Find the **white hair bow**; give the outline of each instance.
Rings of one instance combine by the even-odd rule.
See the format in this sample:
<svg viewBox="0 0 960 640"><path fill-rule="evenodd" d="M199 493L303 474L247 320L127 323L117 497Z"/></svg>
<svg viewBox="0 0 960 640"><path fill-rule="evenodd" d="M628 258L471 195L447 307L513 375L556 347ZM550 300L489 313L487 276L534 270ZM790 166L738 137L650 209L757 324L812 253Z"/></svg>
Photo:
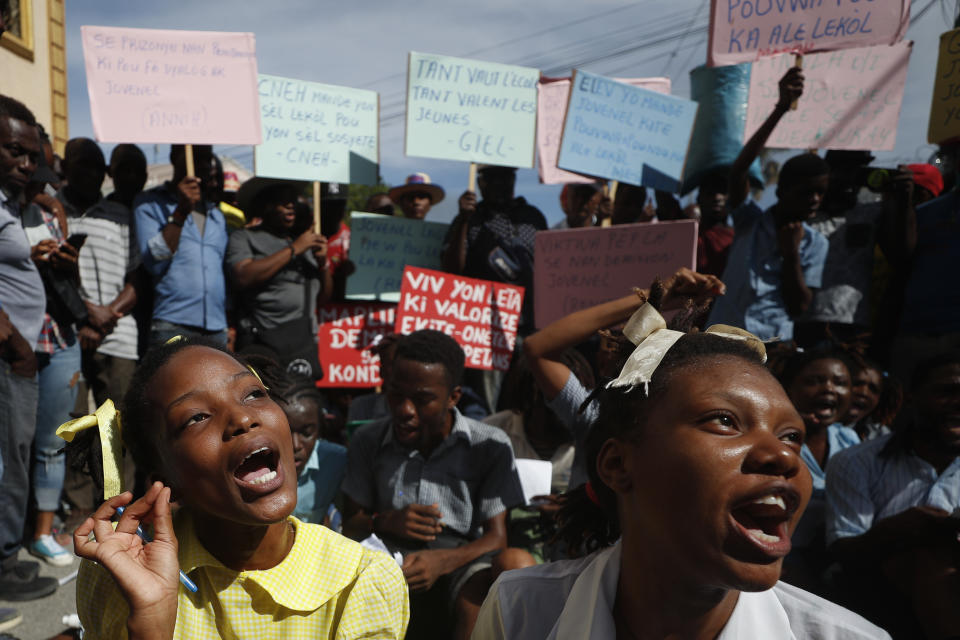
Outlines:
<svg viewBox="0 0 960 640"><path fill-rule="evenodd" d="M668 351L685 333L667 329L665 320L651 304L645 303L632 315L624 328L623 333L636 347L627 360L618 377L607 384L607 388L628 387L643 385L645 393L649 391L649 384L656 369ZM725 338L743 341L760 355L763 362L766 362L766 350L762 341L753 334L743 329L727 325L713 325L705 331Z"/></svg>

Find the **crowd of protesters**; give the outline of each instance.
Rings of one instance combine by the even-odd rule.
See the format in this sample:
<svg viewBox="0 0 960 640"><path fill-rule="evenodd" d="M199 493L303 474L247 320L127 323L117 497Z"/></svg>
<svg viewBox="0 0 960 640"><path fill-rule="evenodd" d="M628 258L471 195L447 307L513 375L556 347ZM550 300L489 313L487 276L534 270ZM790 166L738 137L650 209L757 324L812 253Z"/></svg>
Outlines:
<svg viewBox="0 0 960 640"><path fill-rule="evenodd" d="M60 567L86 557L77 585L77 610L89 638L131 636L153 629L168 637L285 635L435 638L783 637L943 639L960 636L960 291L950 276L960 256L955 179L929 163L878 169L869 151L803 152L782 163L770 208L758 206L747 173L790 104L803 97L803 72L793 68L782 78L777 106L732 163L704 174L694 204L684 209L673 195L621 184L612 200L602 184L567 184L560 193L561 229L698 219L697 270L684 269L536 330L533 315L534 237L548 228L544 214L515 193L516 169L481 164L477 192L462 193L441 252L444 271L525 287L517 347L508 373L464 369L464 353L453 338L433 330L389 337L371 348L380 356L383 388L366 394L316 389L318 307L342 300L352 273L346 185L323 183L318 229L303 184L258 178L228 191L220 161L209 146L171 147L172 179L144 192L148 163L137 145L117 145L108 159L89 138L72 139L59 160L27 106L0 95L0 566L0 600L34 600L54 593L58 583L19 551ZM64 445L57 428L110 401L122 414L119 482L130 491L103 502L109 456L101 425ZM370 211L422 221L447 194L423 172L367 202ZM516 457L552 462L551 493L525 502ZM155 540L144 546L134 532L139 521L152 524ZM196 594L178 585L177 566L194 582ZM15 609L1 608L0 628L18 618ZM114 531L109 522L120 505L129 507ZM376 544L399 560L345 540ZM659 310L675 312L667 328ZM101 194L108 174L114 191Z"/></svg>

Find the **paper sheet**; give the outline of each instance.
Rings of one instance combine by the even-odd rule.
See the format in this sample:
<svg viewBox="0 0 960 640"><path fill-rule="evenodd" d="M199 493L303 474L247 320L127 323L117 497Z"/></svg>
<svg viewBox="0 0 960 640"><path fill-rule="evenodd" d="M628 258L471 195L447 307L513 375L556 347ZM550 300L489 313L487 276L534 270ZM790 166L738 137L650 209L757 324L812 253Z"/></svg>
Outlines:
<svg viewBox="0 0 960 640"><path fill-rule="evenodd" d="M369 537L360 542L361 546L373 551L383 552L390 556L401 566L403 565L403 555L399 552L391 553L382 540L375 534L371 534Z"/></svg>
<svg viewBox="0 0 960 640"><path fill-rule="evenodd" d="M552 462L530 459L516 459L516 463L526 504L529 505L535 496L551 494Z"/></svg>

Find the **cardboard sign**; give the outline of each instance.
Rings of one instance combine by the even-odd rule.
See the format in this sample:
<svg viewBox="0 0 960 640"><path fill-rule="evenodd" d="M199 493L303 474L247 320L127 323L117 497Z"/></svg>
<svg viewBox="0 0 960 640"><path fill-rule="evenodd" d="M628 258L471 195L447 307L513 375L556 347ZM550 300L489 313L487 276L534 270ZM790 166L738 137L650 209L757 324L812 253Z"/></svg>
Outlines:
<svg viewBox="0 0 960 640"><path fill-rule="evenodd" d="M338 387L371 388L381 385L379 362L379 357L365 349L379 336L393 333L396 305L377 303L359 303L355 304L330 304L320 306L318 310L318 331L319 357L323 370L323 378L318 383L318 387L325 388Z"/></svg>
<svg viewBox="0 0 960 640"><path fill-rule="evenodd" d="M254 34L81 26L81 32L92 120L96 138L102 142L194 144L260 144L261 136L257 90L257 69Z"/></svg>
<svg viewBox="0 0 960 640"><path fill-rule="evenodd" d="M928 132L928 143L939 144L960 138L960 29L954 29L941 35L939 52Z"/></svg>
<svg viewBox="0 0 960 640"><path fill-rule="evenodd" d="M471 368L504 371L508 370L515 343L522 306L524 291L523 287L453 275L448 273L412 267L404 269L400 301L397 308L396 332L405 335L421 329L432 329L444 332L456 339L466 354L466 366Z"/></svg>
<svg viewBox="0 0 960 640"><path fill-rule="evenodd" d="M803 72L805 77L804 92L795 111L788 111L771 134L766 146L774 148L808 148L893 150L905 84L912 43L908 41L891 46L876 46L813 54L804 57ZM772 111L779 97L778 81L794 63L793 56L785 54L759 60L752 65L744 142L760 127Z"/></svg>
<svg viewBox="0 0 960 640"><path fill-rule="evenodd" d="M634 287L647 287L657 276L668 277L681 267L696 268L697 222L690 220L653 223L642 223L602 228L588 228L537 232L535 237L534 296L536 326L540 328L573 312L624 296Z"/></svg>
<svg viewBox="0 0 960 640"><path fill-rule="evenodd" d="M903 38L909 25L910 0L885 0L881 2L853 0L712 0L708 52L708 65L713 66L751 62L762 57L782 53L801 53L897 43Z"/></svg>
<svg viewBox="0 0 960 640"><path fill-rule="evenodd" d="M549 79L543 78L538 85L537 132L538 167L540 180L542 184L583 183L593 182L592 178L560 169L557 165L565 112L570 90L570 78ZM641 78L639 79L618 79L618 81L666 94L670 93L671 87L670 78Z"/></svg>
<svg viewBox="0 0 960 640"><path fill-rule="evenodd" d="M390 301L395 302L399 300L404 266L413 266L432 269L441 269L441 248L448 229L448 224L366 213L354 212L351 217L351 237L350 258L357 270L347 279L346 295L349 299Z"/></svg>
<svg viewBox="0 0 960 640"><path fill-rule="evenodd" d="M533 168L538 71L530 68L412 52L409 56L405 149L407 155L517 167Z"/></svg>
<svg viewBox="0 0 960 640"><path fill-rule="evenodd" d="M573 76L571 93L567 109L559 155L558 166L571 171L674 192L678 191L698 104L692 101L625 84L599 75L577 70Z"/></svg>
<svg viewBox="0 0 960 640"><path fill-rule="evenodd" d="M373 185L377 183L379 155L379 98L376 92L260 74L258 82L263 143L255 148L256 175L278 178Z"/></svg>

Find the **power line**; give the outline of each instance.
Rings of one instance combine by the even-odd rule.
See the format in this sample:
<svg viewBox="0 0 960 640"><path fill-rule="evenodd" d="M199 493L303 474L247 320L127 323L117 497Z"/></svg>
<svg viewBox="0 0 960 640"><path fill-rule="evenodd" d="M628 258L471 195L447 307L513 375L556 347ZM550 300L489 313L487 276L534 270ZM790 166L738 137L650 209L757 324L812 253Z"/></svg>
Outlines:
<svg viewBox="0 0 960 640"><path fill-rule="evenodd" d="M544 29L536 33L522 35L496 44L490 45L462 54L461 57L470 57L490 51L506 47L521 41L527 40L565 29L572 26L576 26L627 10L635 8L639 5L632 4L619 7L584 18L580 18ZM393 74L359 85L360 89L388 80L405 76L405 73Z"/></svg>

